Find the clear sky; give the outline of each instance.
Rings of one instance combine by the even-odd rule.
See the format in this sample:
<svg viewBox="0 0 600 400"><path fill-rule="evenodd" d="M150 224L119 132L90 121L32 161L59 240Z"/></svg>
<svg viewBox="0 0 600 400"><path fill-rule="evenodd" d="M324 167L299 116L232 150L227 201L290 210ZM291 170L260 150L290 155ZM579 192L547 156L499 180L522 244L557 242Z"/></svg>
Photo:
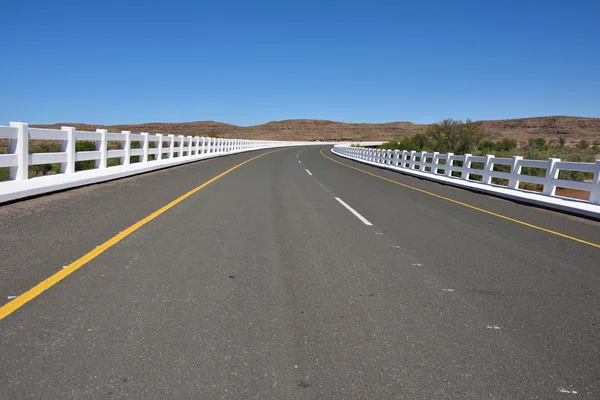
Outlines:
<svg viewBox="0 0 600 400"><path fill-rule="evenodd" d="M548 115L600 116L600 0L554 0L452 1L448 0L370 1L285 0L273 1L88 1L27 1L7 0L0 2L0 125L14 120L32 123L77 122L105 124L213 120L249 126L274 120L300 118L366 122L408 121L426 123L448 118L494 119Z"/></svg>

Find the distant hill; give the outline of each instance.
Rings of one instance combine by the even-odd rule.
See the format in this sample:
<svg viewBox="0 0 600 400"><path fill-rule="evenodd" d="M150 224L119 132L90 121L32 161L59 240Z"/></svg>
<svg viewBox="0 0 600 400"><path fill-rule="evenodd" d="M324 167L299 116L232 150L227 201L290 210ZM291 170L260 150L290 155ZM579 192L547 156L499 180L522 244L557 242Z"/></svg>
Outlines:
<svg viewBox="0 0 600 400"><path fill-rule="evenodd" d="M150 123L127 125L99 125L76 123L58 123L51 125L35 125L41 128L58 128L62 126L73 126L82 131L93 131L98 128L106 129L110 132L119 132L125 129L135 133L141 132L192 135L214 135L227 138L233 137L248 139L280 140L389 140L425 131L428 125L406 122L374 123L346 123L324 120L313 120L297 119L293 120L274 121L259 125L244 127L213 121L203 121L179 123ZM558 116L515 119L480 121L492 139L511 138L524 141L531 137L540 137L553 138L564 135L570 143L583 139L591 141L600 139L600 118L591 118Z"/></svg>

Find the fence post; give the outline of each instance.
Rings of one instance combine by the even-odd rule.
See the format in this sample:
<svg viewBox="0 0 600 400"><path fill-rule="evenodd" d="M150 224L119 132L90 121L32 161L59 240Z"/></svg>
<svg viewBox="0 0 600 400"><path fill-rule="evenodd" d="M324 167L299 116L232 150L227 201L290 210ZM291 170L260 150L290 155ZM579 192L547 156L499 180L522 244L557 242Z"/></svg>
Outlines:
<svg viewBox="0 0 600 400"><path fill-rule="evenodd" d="M555 196L556 187L552 180L557 179L559 171L556 167L556 163L562 161L557 158L548 158L548 166L546 169L546 173L543 188L543 194L550 196Z"/></svg>
<svg viewBox="0 0 600 400"><path fill-rule="evenodd" d="M17 139L9 139L9 153L17 154L17 166L11 167L9 169L9 179L20 180L28 180L29 157L28 140L29 140L28 123L10 122L10 126L17 128Z"/></svg>
<svg viewBox="0 0 600 400"><path fill-rule="evenodd" d="M182 157L183 155L184 148L185 144L185 136L183 135L178 135L177 138L180 139L180 144L179 148L178 157Z"/></svg>
<svg viewBox="0 0 600 400"><path fill-rule="evenodd" d="M465 154L465 159L463 163L461 174L461 179L464 180L469 180L470 174L470 172L468 172L468 168L469 170L471 166L471 162L470 159L472 156L472 154Z"/></svg>
<svg viewBox="0 0 600 400"><path fill-rule="evenodd" d="M393 164L394 166L398 166L399 164L399 160L400 154L401 154L399 150L394 150L394 154L393 158L394 158Z"/></svg>
<svg viewBox="0 0 600 400"><path fill-rule="evenodd" d="M76 149L75 144L75 127L66 127L64 126L60 129L67 132L67 140L61 142L61 151L66 152L67 154L67 163L61 163L61 172L68 174L75 173L75 153Z"/></svg>
<svg viewBox="0 0 600 400"><path fill-rule="evenodd" d="M167 158L172 159L174 158L175 134L170 134L168 135L170 138L169 157Z"/></svg>
<svg viewBox="0 0 600 400"><path fill-rule="evenodd" d="M491 183L493 168L494 163L493 162L494 155L486 155L486 158L482 174L482 183L489 184Z"/></svg>
<svg viewBox="0 0 600 400"><path fill-rule="evenodd" d="M204 137L200 137L201 146L200 149L200 154L204 155L205 154L206 144L206 138Z"/></svg>
<svg viewBox="0 0 600 400"><path fill-rule="evenodd" d="M95 168L107 168L107 135L108 133L106 129L96 129L96 133L97 132L101 134L101 140L95 142L96 151L100 151L100 159L95 159Z"/></svg>
<svg viewBox="0 0 600 400"><path fill-rule="evenodd" d="M600 160L596 160L595 166L595 170L594 175L592 181L592 189L590 193L590 202L594 204L600 204Z"/></svg>
<svg viewBox="0 0 600 400"><path fill-rule="evenodd" d="M447 167L453 167L454 160L453 159L454 154L452 153L447 153L446 164L445 163L446 167L444 169L444 176L452 177L452 170Z"/></svg>
<svg viewBox="0 0 600 400"><path fill-rule="evenodd" d="M519 176L521 172L522 167L520 163L520 161L524 158L521 156L513 156L513 159L511 167L510 176L508 187L511 189L518 189L520 181L519 180Z"/></svg>
<svg viewBox="0 0 600 400"><path fill-rule="evenodd" d="M189 140L188 152L188 156L191 156L193 151L193 140L194 140L193 136L187 136L187 137Z"/></svg>
<svg viewBox="0 0 600 400"><path fill-rule="evenodd" d="M121 133L125 135L125 142L121 141L121 149L125 149L125 156L121 158L121 164L124 165L130 165L131 157L131 137L130 139L131 132L129 131L121 131L123 132Z"/></svg>
<svg viewBox="0 0 600 400"><path fill-rule="evenodd" d="M409 167L410 169L414 169L415 157L416 151L412 150L411 149L409 156Z"/></svg>
<svg viewBox="0 0 600 400"><path fill-rule="evenodd" d="M401 157L401 161L399 166L402 168L405 168L405 164L406 156L408 152L406 150L402 150L402 152L400 156Z"/></svg>
<svg viewBox="0 0 600 400"><path fill-rule="evenodd" d="M419 170L423 172L427 172L425 170L425 161L426 157L425 156L426 152L425 151L421 151L420 153L419 160Z"/></svg>
<svg viewBox="0 0 600 400"><path fill-rule="evenodd" d="M149 133L144 132L140 132L143 137L143 148L142 163L147 163L148 161L148 157L149 143L148 139Z"/></svg>
<svg viewBox="0 0 600 400"><path fill-rule="evenodd" d="M432 164L431 171L433 174L438 174L439 154L439 152L433 152L432 160Z"/></svg>
<svg viewBox="0 0 600 400"><path fill-rule="evenodd" d="M155 156L155 161L162 160L163 139L163 134L159 133L156 134L158 141L157 147L158 151L156 155Z"/></svg>

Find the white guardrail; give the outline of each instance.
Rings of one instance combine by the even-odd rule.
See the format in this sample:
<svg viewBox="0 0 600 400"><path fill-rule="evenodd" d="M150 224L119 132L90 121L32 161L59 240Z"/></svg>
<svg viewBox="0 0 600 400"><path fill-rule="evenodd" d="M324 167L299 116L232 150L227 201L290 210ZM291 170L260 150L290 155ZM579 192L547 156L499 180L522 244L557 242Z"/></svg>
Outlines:
<svg viewBox="0 0 600 400"><path fill-rule="evenodd" d="M566 162L555 158L545 160L526 160L519 156L508 158L499 158L492 155L482 156L445 154L410 151L372 149L352 147L348 144L338 144L332 149L333 153L356 161L442 183L465 188L518 201L600 219L600 159L593 163ZM556 187L588 191L590 195L589 201L556 196ZM560 170L578 171L592 173L594 177L589 181L577 181L558 178ZM519 189L519 182L527 182L544 185L541 193ZM545 176L533 176L520 173L523 167L529 167L545 169ZM510 166L510 172L502 172L494 170L495 165ZM506 185L492 183L493 178L503 179ZM480 163L483 169L472 168L472 163ZM473 180L471 175L477 175L481 180Z"/></svg>
<svg viewBox="0 0 600 400"><path fill-rule="evenodd" d="M298 142L228 139L193 136L152 134L144 133L136 134L126 131L119 133L109 133L105 130L99 129L95 132L81 132L72 127L63 127L59 130L32 128L25 123L10 122L10 126L0 126L0 139L9 139L9 154L0 154L0 168L9 167L9 180L0 182L0 203L6 202L50 192L111 180L208 158L216 157L261 149L292 146L323 144L335 144L331 142ZM29 140L43 140L60 141L60 152L29 153ZM29 178L29 165L60 163L60 173ZM95 151L76 151L76 141L95 142ZM79 171L74 170L76 161L95 161L95 168ZM118 165L108 166L108 160L117 158L121 161ZM109 149L109 142L119 142L119 149ZM139 142L140 148L131 148L132 142ZM131 162L131 156L139 156L139 162Z"/></svg>

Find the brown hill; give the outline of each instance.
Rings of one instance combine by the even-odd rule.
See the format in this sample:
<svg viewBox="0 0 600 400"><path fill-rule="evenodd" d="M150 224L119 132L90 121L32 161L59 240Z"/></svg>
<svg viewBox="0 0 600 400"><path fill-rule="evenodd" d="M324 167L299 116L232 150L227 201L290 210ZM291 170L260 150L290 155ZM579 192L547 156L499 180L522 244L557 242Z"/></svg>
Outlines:
<svg viewBox="0 0 600 400"><path fill-rule="evenodd" d="M265 124L246 127L211 121L204 121L180 123L151 123L128 125L97 125L74 123L59 123L51 125L36 125L45 128L58 128L62 126L75 126L78 130L93 131L98 128L106 129L110 132L118 132L128 130L137 133L141 132L192 135L214 135L227 138L232 137L252 139L279 140L388 140L426 131L427 125L404 122L378 123L346 123L324 120L298 120L273 121ZM584 139L589 141L600 140L600 118L591 118L554 116L552 117L542 117L502 120L481 121L490 138L495 140L506 137L524 141L531 137L555 138L560 135L565 135L567 141L572 143Z"/></svg>

